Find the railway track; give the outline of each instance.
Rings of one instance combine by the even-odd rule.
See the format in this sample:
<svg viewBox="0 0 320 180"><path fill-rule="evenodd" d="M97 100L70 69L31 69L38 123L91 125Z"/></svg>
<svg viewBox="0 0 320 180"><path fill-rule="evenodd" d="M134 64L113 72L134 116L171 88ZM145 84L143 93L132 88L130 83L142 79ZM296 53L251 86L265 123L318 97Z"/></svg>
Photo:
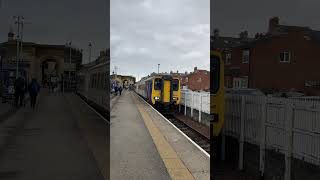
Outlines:
<svg viewBox="0 0 320 180"><path fill-rule="evenodd" d="M201 134L195 130L178 119L171 115L164 114L165 117L173 124L179 129L192 140L205 151L209 154L210 154L210 139L209 139Z"/></svg>

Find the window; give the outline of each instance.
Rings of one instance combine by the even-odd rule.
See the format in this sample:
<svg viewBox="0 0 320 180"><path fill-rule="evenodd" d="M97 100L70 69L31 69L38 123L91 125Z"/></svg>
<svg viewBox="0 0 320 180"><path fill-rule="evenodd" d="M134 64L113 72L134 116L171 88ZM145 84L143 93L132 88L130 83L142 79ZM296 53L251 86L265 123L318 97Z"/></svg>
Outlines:
<svg viewBox="0 0 320 180"><path fill-rule="evenodd" d="M281 52L280 55L280 62L283 63L289 63L291 60L291 53L287 51L283 52Z"/></svg>
<svg viewBox="0 0 320 180"><path fill-rule="evenodd" d="M238 78L234 78L233 81L233 88L237 89L244 88L248 88L248 77L246 76L244 77Z"/></svg>
<svg viewBox="0 0 320 180"><path fill-rule="evenodd" d="M177 79L173 79L172 82L172 87L173 91L178 91L179 89L179 80Z"/></svg>
<svg viewBox="0 0 320 180"><path fill-rule="evenodd" d="M225 60L225 64L230 64L231 62L231 53L226 53Z"/></svg>
<svg viewBox="0 0 320 180"><path fill-rule="evenodd" d="M162 86L162 79L158 78L157 77L154 81L154 90L161 90Z"/></svg>
<svg viewBox="0 0 320 180"><path fill-rule="evenodd" d="M249 59L250 51L248 50L243 50L242 53L242 63L249 63Z"/></svg>

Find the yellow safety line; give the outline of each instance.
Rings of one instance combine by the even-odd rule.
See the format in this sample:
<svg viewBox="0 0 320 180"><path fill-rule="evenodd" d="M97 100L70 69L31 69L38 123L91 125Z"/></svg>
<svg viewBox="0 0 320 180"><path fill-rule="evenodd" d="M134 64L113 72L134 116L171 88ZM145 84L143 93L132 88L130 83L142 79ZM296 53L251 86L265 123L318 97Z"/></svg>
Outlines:
<svg viewBox="0 0 320 180"><path fill-rule="evenodd" d="M146 126L160 155L160 156L164 163L166 167L169 174L173 180L193 180L195 179L190 172L185 166L175 151L167 141L153 121L149 115L140 103L137 103L137 106L143 119Z"/></svg>

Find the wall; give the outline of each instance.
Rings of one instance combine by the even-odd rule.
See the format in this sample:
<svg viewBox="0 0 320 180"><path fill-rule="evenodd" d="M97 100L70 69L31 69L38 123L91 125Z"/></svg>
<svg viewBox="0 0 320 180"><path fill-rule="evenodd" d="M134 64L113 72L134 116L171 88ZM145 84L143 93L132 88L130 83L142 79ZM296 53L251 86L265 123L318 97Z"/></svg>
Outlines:
<svg viewBox="0 0 320 180"><path fill-rule="evenodd" d="M195 70L194 72L189 75L188 74L188 79L187 83L188 89L195 91L201 91L201 90L205 91L209 90L210 86L210 73L208 71L204 70Z"/></svg>
<svg viewBox="0 0 320 180"><path fill-rule="evenodd" d="M302 32L292 32L284 36L278 37L274 37L270 40L256 43L255 47L252 48L251 55L250 73L249 84L251 88L257 88L261 89L272 88L287 90L294 88L297 90L304 90L304 80L319 80L320 76L318 67L320 66L319 56L317 52L320 50L319 46L310 40L306 40ZM291 63L280 63L279 54L283 51L292 51Z"/></svg>

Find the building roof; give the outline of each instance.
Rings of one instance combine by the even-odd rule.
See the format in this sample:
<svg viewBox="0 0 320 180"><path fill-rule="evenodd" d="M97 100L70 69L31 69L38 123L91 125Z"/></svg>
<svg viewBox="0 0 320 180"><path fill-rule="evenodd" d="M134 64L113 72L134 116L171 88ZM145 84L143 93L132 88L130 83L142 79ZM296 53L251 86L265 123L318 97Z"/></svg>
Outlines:
<svg viewBox="0 0 320 180"><path fill-rule="evenodd" d="M63 49L67 47L65 45L49 44L40 44L32 42L23 42L23 46L25 47L30 46L28 47L43 48L59 49ZM13 41L8 41L0 43L0 45L4 46L9 45L15 45L17 41L15 40L11 40ZM76 50L80 52L81 51L77 48L73 47L70 47L74 50Z"/></svg>
<svg viewBox="0 0 320 180"><path fill-rule="evenodd" d="M233 37L222 37L224 36L215 37L211 36L211 48L216 49L225 49L232 48L240 46L245 45L253 41L255 39L251 38L247 38L245 39Z"/></svg>

